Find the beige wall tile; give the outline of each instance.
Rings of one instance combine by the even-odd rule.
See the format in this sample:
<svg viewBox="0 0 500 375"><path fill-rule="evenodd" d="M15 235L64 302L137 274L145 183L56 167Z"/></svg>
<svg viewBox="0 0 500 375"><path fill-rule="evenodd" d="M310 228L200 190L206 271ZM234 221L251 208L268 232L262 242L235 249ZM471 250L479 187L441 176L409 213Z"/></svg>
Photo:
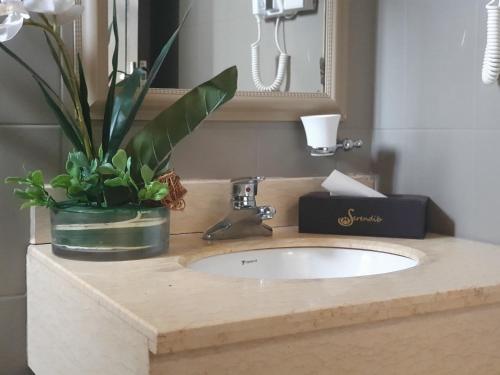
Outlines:
<svg viewBox="0 0 500 375"><path fill-rule="evenodd" d="M33 373L27 368L26 357L26 300L25 296L15 297L16 298L8 297L0 298L0 355L0 375L26 375Z"/></svg>

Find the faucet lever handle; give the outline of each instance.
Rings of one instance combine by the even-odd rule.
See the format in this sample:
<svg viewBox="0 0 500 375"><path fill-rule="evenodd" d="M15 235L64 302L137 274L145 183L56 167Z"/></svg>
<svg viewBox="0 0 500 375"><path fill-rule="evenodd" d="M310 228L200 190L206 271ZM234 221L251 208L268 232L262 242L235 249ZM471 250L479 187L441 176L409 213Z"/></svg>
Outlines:
<svg viewBox="0 0 500 375"><path fill-rule="evenodd" d="M273 219L277 212L275 208L270 206L268 206L258 207L259 213L261 216L262 220L268 220Z"/></svg>
<svg viewBox="0 0 500 375"><path fill-rule="evenodd" d="M243 177L239 178L231 179L232 187L232 195L235 197L253 197L257 195L258 185L259 182L263 181L266 177Z"/></svg>

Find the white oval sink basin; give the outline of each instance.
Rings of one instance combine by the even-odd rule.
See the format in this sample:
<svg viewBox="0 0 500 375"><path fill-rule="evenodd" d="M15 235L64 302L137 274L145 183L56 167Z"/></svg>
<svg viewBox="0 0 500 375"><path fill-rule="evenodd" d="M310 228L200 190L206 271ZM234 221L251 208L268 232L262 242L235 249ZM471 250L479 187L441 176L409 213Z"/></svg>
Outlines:
<svg viewBox="0 0 500 375"><path fill-rule="evenodd" d="M286 248L245 251L207 257L190 263L187 267L194 270L211 274L230 277L265 279L318 279L356 277L381 274L404 270L418 265L418 260L399 255L377 251L332 247L328 248L322 247L302 247L300 248Z"/></svg>

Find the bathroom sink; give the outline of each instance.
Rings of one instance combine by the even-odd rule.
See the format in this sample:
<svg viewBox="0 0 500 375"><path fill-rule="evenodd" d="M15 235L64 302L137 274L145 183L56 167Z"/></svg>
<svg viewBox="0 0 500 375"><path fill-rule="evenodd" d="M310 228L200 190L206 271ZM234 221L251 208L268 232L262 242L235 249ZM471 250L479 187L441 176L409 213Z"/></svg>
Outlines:
<svg viewBox="0 0 500 375"><path fill-rule="evenodd" d="M298 248L289 248L267 249L237 252L203 258L190 263L187 267L194 270L219 276L262 279L321 279L355 277L382 274L408 269L418 265L418 260L399 255L383 252L367 250L335 247L302 247Z"/></svg>

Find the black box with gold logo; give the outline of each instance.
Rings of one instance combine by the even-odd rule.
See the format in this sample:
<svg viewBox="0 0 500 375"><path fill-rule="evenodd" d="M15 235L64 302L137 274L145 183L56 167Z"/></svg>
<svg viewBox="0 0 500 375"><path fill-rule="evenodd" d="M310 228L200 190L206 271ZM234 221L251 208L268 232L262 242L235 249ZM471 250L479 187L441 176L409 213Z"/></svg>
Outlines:
<svg viewBox="0 0 500 375"><path fill-rule="evenodd" d="M331 195L327 192L314 192L299 198L299 232L304 233L333 234L367 236L396 237L403 238L424 238L426 233L426 220L429 197L410 195L391 195L386 198L340 197Z"/></svg>

